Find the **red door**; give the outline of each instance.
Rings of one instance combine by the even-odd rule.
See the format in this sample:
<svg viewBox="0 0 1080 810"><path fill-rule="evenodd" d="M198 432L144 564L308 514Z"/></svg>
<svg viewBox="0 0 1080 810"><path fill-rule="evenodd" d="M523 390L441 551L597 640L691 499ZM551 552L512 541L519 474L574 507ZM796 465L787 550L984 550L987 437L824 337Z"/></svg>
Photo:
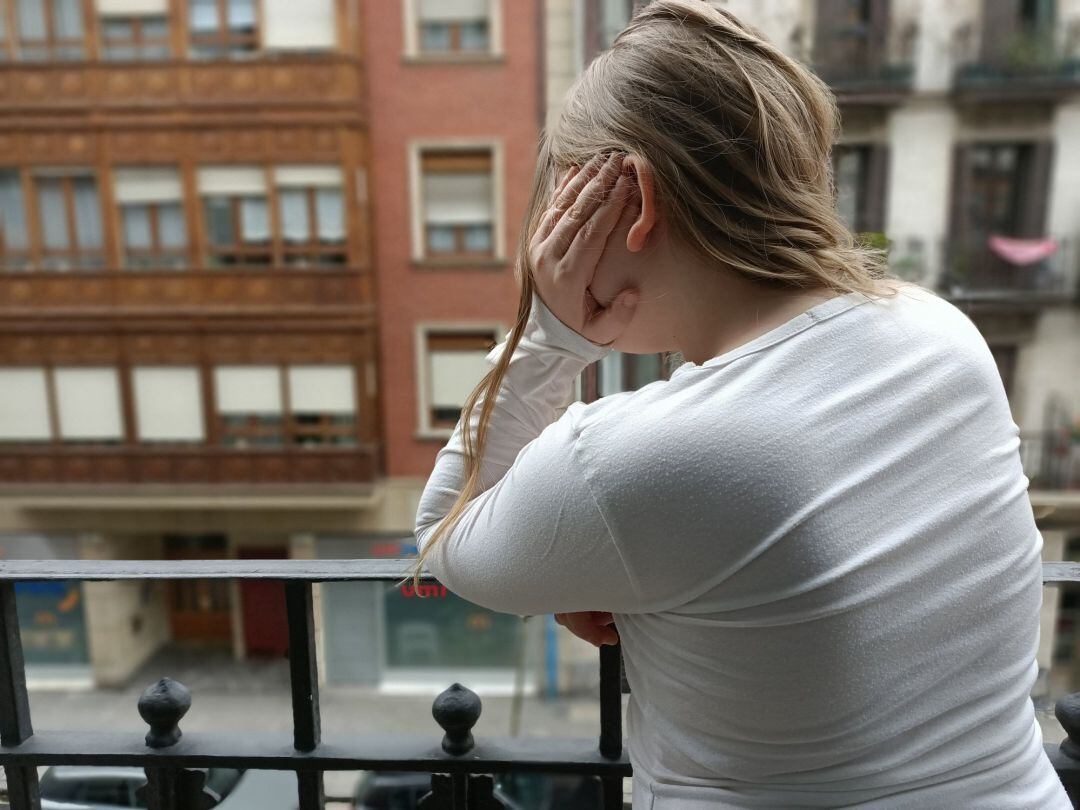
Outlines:
<svg viewBox="0 0 1080 810"><path fill-rule="evenodd" d="M283 582L276 580L241 580L241 601L246 655L282 657L286 654L288 647L288 635ZM238 556L243 559L281 559L287 556L283 548L249 548L241 547L238 551Z"/></svg>

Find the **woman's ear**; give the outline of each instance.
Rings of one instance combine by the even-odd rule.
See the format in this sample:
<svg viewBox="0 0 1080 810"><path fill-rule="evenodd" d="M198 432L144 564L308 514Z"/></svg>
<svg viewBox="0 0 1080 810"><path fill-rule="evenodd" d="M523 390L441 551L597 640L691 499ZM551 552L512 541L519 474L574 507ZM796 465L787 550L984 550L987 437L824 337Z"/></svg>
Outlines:
<svg viewBox="0 0 1080 810"><path fill-rule="evenodd" d="M644 248L657 223L657 216L654 177L651 167L641 156L630 154L624 160L624 171L629 171L635 187L634 192L638 199L631 203L639 205L639 212L627 235L627 249L632 252L638 252Z"/></svg>

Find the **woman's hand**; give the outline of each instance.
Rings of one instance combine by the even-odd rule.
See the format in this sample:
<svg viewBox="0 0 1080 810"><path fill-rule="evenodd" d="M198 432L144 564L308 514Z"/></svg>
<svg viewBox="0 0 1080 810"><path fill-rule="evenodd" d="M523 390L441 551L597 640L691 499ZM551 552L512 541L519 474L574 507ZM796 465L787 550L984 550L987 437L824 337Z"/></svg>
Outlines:
<svg viewBox="0 0 1080 810"><path fill-rule="evenodd" d="M530 245L530 255L538 295L558 319L592 342L602 345L612 344L627 327L634 315L639 291L628 286L596 298L590 288L609 237L632 207L628 207L632 183L627 174L622 171L623 155L612 154L595 158L580 169L571 169L565 176Z"/></svg>
<svg viewBox="0 0 1080 810"><path fill-rule="evenodd" d="M618 644L619 638L612 614L608 612L590 611L554 614L556 622L570 630L573 634L597 647Z"/></svg>

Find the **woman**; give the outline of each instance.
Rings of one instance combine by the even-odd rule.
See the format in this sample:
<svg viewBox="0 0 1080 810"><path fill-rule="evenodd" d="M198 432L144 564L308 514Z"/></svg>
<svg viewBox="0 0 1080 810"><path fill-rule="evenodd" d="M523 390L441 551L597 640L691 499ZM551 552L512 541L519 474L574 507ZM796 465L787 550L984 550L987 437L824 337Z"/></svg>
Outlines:
<svg viewBox="0 0 1080 810"><path fill-rule="evenodd" d="M1067 809L1068 801L1044 753L1029 694L1036 672L1041 549L1018 456L1018 435L990 352L974 326L956 309L921 289L888 281L837 219L830 184L830 149L838 122L833 100L818 80L737 19L697 0L657 0L582 75L543 146L520 258L522 297L518 321L464 412L471 415L442 450L421 502L416 532L423 558L440 580L464 598L493 609L523 614L552 612L579 635L599 644L621 640L632 694L627 719L636 808L805 807ZM578 373L612 347L631 352L679 351L689 361L664 382L563 411Z"/></svg>

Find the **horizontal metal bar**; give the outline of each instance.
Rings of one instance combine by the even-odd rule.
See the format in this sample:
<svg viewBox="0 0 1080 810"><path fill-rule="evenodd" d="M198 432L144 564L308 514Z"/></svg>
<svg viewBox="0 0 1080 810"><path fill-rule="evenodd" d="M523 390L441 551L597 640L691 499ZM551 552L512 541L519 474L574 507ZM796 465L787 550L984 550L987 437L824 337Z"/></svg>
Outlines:
<svg viewBox="0 0 1080 810"><path fill-rule="evenodd" d="M438 739L402 734L331 736L309 753L295 751L291 733L231 734L188 732L173 746L157 749L148 748L139 732L44 731L17 746L0 746L0 765L56 765L169 767L225 767L273 770L383 770L449 773L489 773L513 771L590 774L603 776L630 775L630 766L626 755L614 760L602 757L592 739L552 737L522 738L499 737L477 744L466 756L454 757L444 753Z"/></svg>
<svg viewBox="0 0 1080 810"><path fill-rule="evenodd" d="M415 559L333 559L311 560L294 559L260 560L0 560L0 581L23 580L172 580L195 579L246 579L297 580L317 582L342 581L397 581L411 578ZM422 581L431 582L435 579L425 571L421 577Z"/></svg>
<svg viewBox="0 0 1080 810"><path fill-rule="evenodd" d="M194 560L0 560L0 581L53 580L79 580L92 581L115 580L245 579L298 580L317 582L352 581L395 581L411 579L414 562L411 558L364 559ZM1044 584L1080 583L1080 562L1043 562L1043 579ZM427 570L421 574L421 581L433 583L434 577Z"/></svg>

